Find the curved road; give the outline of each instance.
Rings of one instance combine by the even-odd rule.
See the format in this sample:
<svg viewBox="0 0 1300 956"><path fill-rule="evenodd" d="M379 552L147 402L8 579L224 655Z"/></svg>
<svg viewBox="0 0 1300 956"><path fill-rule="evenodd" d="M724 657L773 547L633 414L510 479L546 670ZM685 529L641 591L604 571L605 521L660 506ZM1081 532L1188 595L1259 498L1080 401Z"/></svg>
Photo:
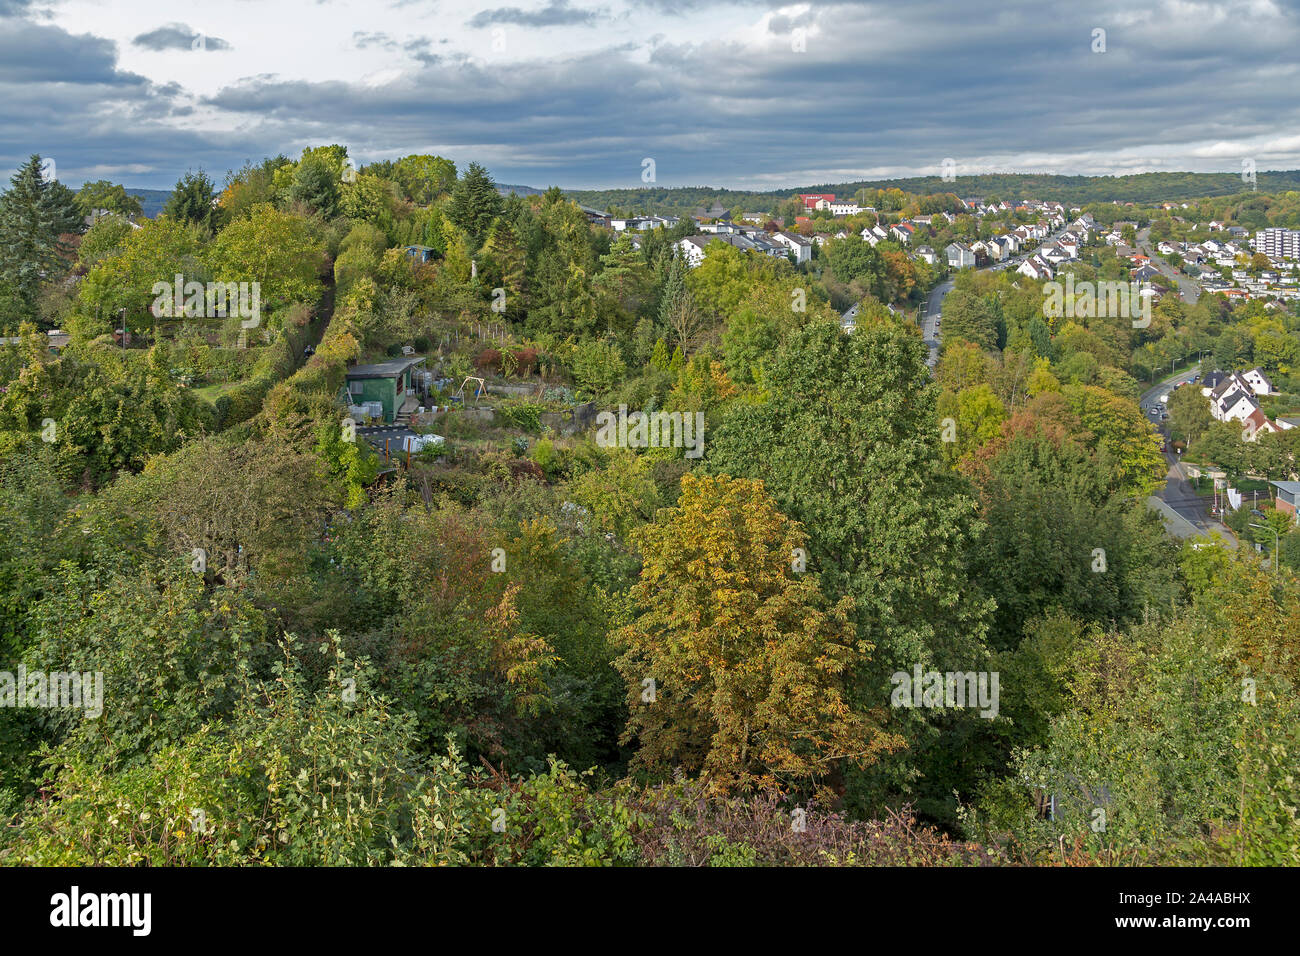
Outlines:
<svg viewBox="0 0 1300 956"><path fill-rule="evenodd" d="M1235 547L1235 537L1224 524L1209 514L1208 507L1189 482L1176 454L1171 451L1164 453L1168 467L1165 486L1155 497L1176 516L1165 521L1170 533L1178 537L1199 537L1216 531L1230 547ZM951 276L932 289L922 307L921 324L923 339L931 351L927 363L933 369L937 363L941 340L940 318L943 298L954 288ZM1199 373L1199 364L1182 371L1155 385L1140 396L1139 407L1154 427L1165 433L1165 429L1157 417L1151 414L1161 395L1167 394L1178 382L1188 382ZM1195 303L1201 291L1195 282L1175 270L1144 245L1149 235L1149 229L1139 234L1139 246L1149 255L1156 268L1177 281L1185 301ZM1029 254L1023 254L986 268L996 270L1016 268ZM857 305L844 314L846 322L856 317Z"/></svg>
<svg viewBox="0 0 1300 956"><path fill-rule="evenodd" d="M1209 505L1197 494L1176 454L1169 450L1164 455L1168 466L1165 487L1155 496L1182 520L1166 520L1170 533L1181 538L1206 536L1213 532L1221 535L1228 547L1236 547L1235 536L1221 521L1209 514ZM1139 399L1139 405L1143 413L1162 433L1167 435L1167 429L1159 420L1159 414L1152 414L1162 395L1168 394L1176 384L1189 382L1199 374L1199 363L1168 378L1142 393Z"/></svg>

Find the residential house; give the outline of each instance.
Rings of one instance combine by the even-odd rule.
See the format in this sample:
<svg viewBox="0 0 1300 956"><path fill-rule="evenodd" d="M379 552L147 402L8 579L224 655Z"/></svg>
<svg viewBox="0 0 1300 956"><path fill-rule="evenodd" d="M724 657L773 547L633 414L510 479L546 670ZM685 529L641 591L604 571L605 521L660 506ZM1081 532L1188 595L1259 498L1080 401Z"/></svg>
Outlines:
<svg viewBox="0 0 1300 956"><path fill-rule="evenodd" d="M875 226L864 228L861 233L863 239L874 247L880 241L888 237L889 233L878 222Z"/></svg>
<svg viewBox="0 0 1300 956"><path fill-rule="evenodd" d="M808 238L795 233L781 231L773 234L770 239L782 246L794 255L796 263L801 264L811 260L813 242Z"/></svg>
<svg viewBox="0 0 1300 956"><path fill-rule="evenodd" d="M802 202L806 209L811 210L830 209L836 198L834 194L799 194L797 198Z"/></svg>
<svg viewBox="0 0 1300 956"><path fill-rule="evenodd" d="M1291 515L1294 521L1300 525L1300 482L1294 481L1270 481L1275 490L1274 505L1277 511Z"/></svg>
<svg viewBox="0 0 1300 956"><path fill-rule="evenodd" d="M1035 254L1024 261L1016 271L1031 278L1038 279L1051 279L1054 273L1051 264L1042 256Z"/></svg>
<svg viewBox="0 0 1300 956"><path fill-rule="evenodd" d="M949 268L958 269L972 268L976 265L975 254L969 246L960 242L952 242L945 247Z"/></svg>
<svg viewBox="0 0 1300 956"><path fill-rule="evenodd" d="M1261 368L1257 367L1240 374L1255 395L1267 395L1275 393L1272 384Z"/></svg>
<svg viewBox="0 0 1300 956"><path fill-rule="evenodd" d="M909 244L915 232L915 228L910 222L901 222L891 227L890 234L901 243L905 245Z"/></svg>

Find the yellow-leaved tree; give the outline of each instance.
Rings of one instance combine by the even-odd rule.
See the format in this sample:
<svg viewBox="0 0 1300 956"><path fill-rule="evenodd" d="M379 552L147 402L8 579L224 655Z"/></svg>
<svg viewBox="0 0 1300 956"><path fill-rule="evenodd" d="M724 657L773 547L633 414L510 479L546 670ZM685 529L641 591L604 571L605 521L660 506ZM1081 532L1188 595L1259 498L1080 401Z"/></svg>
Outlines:
<svg viewBox="0 0 1300 956"><path fill-rule="evenodd" d="M632 536L644 559L640 579L630 592L636 613L632 622L616 633L625 650L616 663L627 684L630 715L622 742L639 742L633 766L657 775L675 769L702 775L717 789L807 790L832 785L843 760L866 765L902 742L882 732L870 715L851 709L843 682L871 650L848 619L854 603L848 596L832 606L822 594L815 575L804 570L806 541L802 528L779 511L760 480L686 476L678 503Z"/></svg>

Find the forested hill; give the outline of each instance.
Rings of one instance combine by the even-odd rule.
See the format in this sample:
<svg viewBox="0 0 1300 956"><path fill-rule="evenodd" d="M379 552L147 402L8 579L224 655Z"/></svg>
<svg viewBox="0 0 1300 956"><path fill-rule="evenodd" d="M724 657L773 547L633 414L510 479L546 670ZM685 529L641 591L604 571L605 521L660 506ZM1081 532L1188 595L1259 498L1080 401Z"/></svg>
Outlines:
<svg viewBox="0 0 1300 956"><path fill-rule="evenodd" d="M1120 176L1070 176L1016 173L962 176L959 167L956 182L945 182L938 176L828 184L817 184L795 189L756 192L700 187L654 187L607 190L569 190L566 195L585 205L643 211L688 213L717 201L728 208L738 207L750 210L769 210L779 201L802 192L829 192L850 197L860 189L898 189L917 195L954 192L964 197L1029 198L1052 199L1081 205L1090 202L1157 202L1230 195L1247 189L1238 173L1155 172ZM1300 188L1300 170L1257 172L1257 189L1272 193Z"/></svg>
<svg viewBox="0 0 1300 956"><path fill-rule="evenodd" d="M126 193L139 199L142 207L142 214L146 217L151 218L161 213L172 191L166 190L135 188L127 188Z"/></svg>

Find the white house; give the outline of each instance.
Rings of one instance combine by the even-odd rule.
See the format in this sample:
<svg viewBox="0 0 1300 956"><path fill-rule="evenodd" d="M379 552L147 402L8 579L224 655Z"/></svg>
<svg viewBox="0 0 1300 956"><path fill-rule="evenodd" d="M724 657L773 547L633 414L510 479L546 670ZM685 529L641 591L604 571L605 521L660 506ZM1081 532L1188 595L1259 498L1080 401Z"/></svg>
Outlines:
<svg viewBox="0 0 1300 956"><path fill-rule="evenodd" d="M921 245L916 251L916 256L931 265L935 264L937 260L937 256L934 250L927 245Z"/></svg>
<svg viewBox="0 0 1300 956"><path fill-rule="evenodd" d="M1023 262L1016 271L1031 278L1038 279L1051 279L1053 275L1052 267L1045 259L1038 255L1034 255Z"/></svg>
<svg viewBox="0 0 1300 956"><path fill-rule="evenodd" d="M1274 393L1271 382L1261 368L1257 367L1241 374L1241 378L1245 381L1255 395L1268 395Z"/></svg>
<svg viewBox="0 0 1300 956"><path fill-rule="evenodd" d="M944 248L949 267L957 269L973 268L975 264L975 255L970 247L960 242L953 242Z"/></svg>
<svg viewBox="0 0 1300 956"><path fill-rule="evenodd" d="M796 233L784 232L776 232L770 237L772 241L780 245L795 255L795 261L799 264L805 263L811 259L813 244L811 240Z"/></svg>
<svg viewBox="0 0 1300 956"><path fill-rule="evenodd" d="M856 215L862 211L861 207L856 200L847 200L842 199L832 201L828 204L833 216L843 216Z"/></svg>
<svg viewBox="0 0 1300 956"><path fill-rule="evenodd" d="M703 261L707 244L717 238L711 235L703 236L688 236L678 241L674 246L685 260L689 267L693 268L697 266Z"/></svg>
<svg viewBox="0 0 1300 956"><path fill-rule="evenodd" d="M874 247L879 242L888 237L888 233L878 222L875 226L864 228L861 233L863 239Z"/></svg>
<svg viewBox="0 0 1300 956"><path fill-rule="evenodd" d="M910 243L912 237L915 231L915 227L911 223L905 222L901 222L891 227L890 234L901 243L905 245Z"/></svg>
<svg viewBox="0 0 1300 956"><path fill-rule="evenodd" d="M1234 388L1212 399L1211 412L1217 420L1224 421L1243 420L1259 408L1250 393Z"/></svg>

